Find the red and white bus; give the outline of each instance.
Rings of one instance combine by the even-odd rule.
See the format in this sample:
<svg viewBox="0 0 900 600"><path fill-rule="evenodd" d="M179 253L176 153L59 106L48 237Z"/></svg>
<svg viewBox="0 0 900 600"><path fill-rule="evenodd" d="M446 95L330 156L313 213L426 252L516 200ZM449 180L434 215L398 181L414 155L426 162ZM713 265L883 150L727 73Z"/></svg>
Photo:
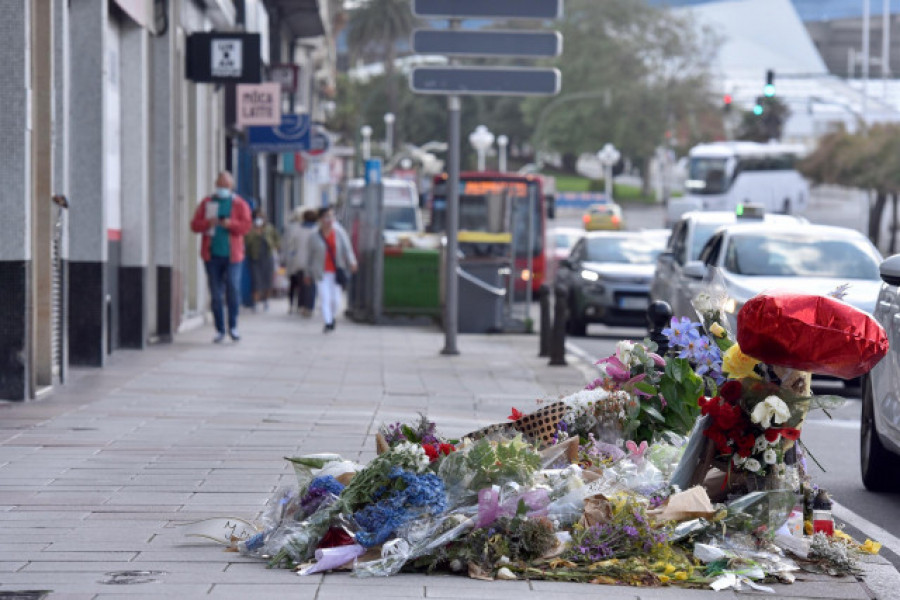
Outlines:
<svg viewBox="0 0 900 600"><path fill-rule="evenodd" d="M516 291L526 290L526 282L530 281L535 293L545 280L547 267L545 230L546 204L539 176L493 172L462 172L459 183L459 242L461 251L467 256L509 256L509 245L515 249ZM428 208L430 219L428 231L441 234L446 228L446 211L448 188L447 173L435 177ZM529 225L528 206L532 206L533 222L533 236L530 250L528 250ZM531 255L531 273L528 268L529 251Z"/></svg>

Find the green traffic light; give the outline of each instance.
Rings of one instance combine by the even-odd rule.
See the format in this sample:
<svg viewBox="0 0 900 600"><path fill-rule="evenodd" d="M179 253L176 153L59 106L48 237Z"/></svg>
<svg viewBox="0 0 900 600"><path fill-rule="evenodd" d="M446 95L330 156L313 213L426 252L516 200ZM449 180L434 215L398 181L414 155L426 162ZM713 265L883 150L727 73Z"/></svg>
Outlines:
<svg viewBox="0 0 900 600"><path fill-rule="evenodd" d="M764 111L762 105L758 104L754 106L753 111L754 115L758 116L762 115Z"/></svg>
<svg viewBox="0 0 900 600"><path fill-rule="evenodd" d="M767 97L773 97L775 94L775 88L773 84L766 84L764 87L764 95Z"/></svg>

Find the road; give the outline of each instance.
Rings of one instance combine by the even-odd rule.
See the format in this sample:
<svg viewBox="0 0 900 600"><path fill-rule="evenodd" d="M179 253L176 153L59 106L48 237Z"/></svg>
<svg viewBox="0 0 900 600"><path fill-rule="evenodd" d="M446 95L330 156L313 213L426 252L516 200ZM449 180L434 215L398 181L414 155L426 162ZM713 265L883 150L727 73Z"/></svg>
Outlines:
<svg viewBox="0 0 900 600"><path fill-rule="evenodd" d="M847 400L845 405L831 414L831 420L821 411L812 412L803 430L803 440L809 451L825 469L824 473L813 463L808 468L815 483L829 491L836 503L835 512L836 522L852 535L861 541L868 537L884 544L882 554L900 570L900 494L878 494L867 491L862 485L859 468L860 390L846 389L840 382L815 380L814 392L818 394L834 394L844 396ZM617 328L590 324L586 338L567 338L567 343L585 357L594 361L613 354L616 341L623 339L638 341L644 338L646 331L640 328ZM805 215L814 223L832 224L849 223L859 230L863 227L857 207L828 198L811 203ZM660 206L629 206L624 207L625 221L629 229L658 228L662 226L663 212ZM580 211L560 215L553 226L580 226Z"/></svg>

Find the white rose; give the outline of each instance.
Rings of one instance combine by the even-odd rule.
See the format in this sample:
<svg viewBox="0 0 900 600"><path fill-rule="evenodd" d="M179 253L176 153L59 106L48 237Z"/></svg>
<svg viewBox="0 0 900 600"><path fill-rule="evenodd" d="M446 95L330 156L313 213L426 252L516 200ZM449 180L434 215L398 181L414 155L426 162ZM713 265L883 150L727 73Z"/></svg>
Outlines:
<svg viewBox="0 0 900 600"><path fill-rule="evenodd" d="M756 453L766 450L769 444L764 435L763 436L759 436L756 440L753 451Z"/></svg>
<svg viewBox="0 0 900 600"><path fill-rule="evenodd" d="M759 461L753 458L748 458L744 464L744 468L750 471L755 473L759 471L761 467Z"/></svg>
<svg viewBox="0 0 900 600"><path fill-rule="evenodd" d="M777 461L777 455L774 449L769 448L765 451L763 455L763 459L767 465L774 465Z"/></svg>
<svg viewBox="0 0 900 600"><path fill-rule="evenodd" d="M617 342L615 354L618 359L627 367L631 367L634 360L634 343L627 340Z"/></svg>
<svg viewBox="0 0 900 600"><path fill-rule="evenodd" d="M751 413L751 420L765 428L769 428L773 422L776 424L782 424L790 418L790 411L786 403L777 396L772 395L756 405Z"/></svg>
<svg viewBox="0 0 900 600"><path fill-rule="evenodd" d="M738 454L734 454L733 457L733 461L736 466L740 466L744 464L745 463L747 459L742 457Z"/></svg>

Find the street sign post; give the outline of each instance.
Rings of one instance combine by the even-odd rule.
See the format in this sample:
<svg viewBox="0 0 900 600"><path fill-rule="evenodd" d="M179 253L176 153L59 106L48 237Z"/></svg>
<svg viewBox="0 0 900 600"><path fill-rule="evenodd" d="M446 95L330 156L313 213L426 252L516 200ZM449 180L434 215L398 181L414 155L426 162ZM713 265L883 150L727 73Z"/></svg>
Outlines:
<svg viewBox="0 0 900 600"><path fill-rule="evenodd" d="M460 19L458 18L507 19L557 19L562 17L562 0L413 0L413 14L418 17Z"/></svg>
<svg viewBox="0 0 900 600"><path fill-rule="evenodd" d="M409 81L412 91L423 94L454 95L518 95L531 96L554 95L559 92L561 84L560 70L553 68L474 67L451 67L417 67L412 70Z"/></svg>
<svg viewBox="0 0 900 600"><path fill-rule="evenodd" d="M559 56L562 51L562 37L559 32L535 31L479 30L418 29L413 32L411 45L415 52L427 54L439 54L465 56L549 57Z"/></svg>

